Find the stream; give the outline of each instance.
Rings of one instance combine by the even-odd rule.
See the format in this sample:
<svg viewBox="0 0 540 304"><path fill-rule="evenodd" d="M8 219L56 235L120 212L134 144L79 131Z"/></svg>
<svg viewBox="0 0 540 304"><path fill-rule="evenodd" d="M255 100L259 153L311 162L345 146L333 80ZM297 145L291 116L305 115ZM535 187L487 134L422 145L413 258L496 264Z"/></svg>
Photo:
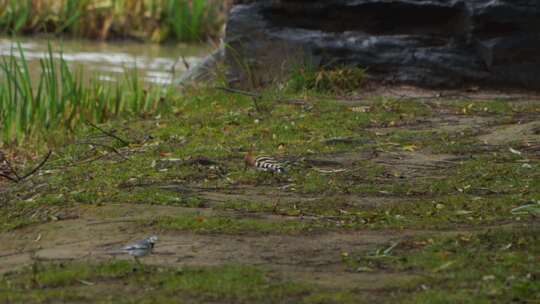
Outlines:
<svg viewBox="0 0 540 304"><path fill-rule="evenodd" d="M63 58L75 70L81 67L86 75L93 75L103 81L115 81L121 77L127 72L137 71L140 78L147 84L165 85L173 83L177 79L186 71L186 66L192 66L200 61L207 54L212 50L208 45L173 44L163 45L126 41L108 42L74 39L69 39L19 38L14 39L0 36L0 58L12 55L20 58L17 44L20 45L28 62L32 79L37 79L41 72L39 60L48 58L48 46L51 45L55 58Z"/></svg>

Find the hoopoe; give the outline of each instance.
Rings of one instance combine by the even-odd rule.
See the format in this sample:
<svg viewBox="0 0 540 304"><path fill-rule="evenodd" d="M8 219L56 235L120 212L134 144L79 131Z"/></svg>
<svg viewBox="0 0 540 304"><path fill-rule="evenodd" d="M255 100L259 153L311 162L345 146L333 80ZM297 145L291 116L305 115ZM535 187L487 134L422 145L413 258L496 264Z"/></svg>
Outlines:
<svg viewBox="0 0 540 304"><path fill-rule="evenodd" d="M256 157L249 151L244 158L246 168L248 167L252 167L260 171L276 173L280 174L286 172L284 165L275 159L271 157L265 156L260 156Z"/></svg>

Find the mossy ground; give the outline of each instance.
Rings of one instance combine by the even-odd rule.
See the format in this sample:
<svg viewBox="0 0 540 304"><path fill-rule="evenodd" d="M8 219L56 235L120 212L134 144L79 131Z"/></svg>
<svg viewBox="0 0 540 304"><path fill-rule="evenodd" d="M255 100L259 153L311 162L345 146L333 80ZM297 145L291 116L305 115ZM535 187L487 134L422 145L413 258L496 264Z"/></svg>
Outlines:
<svg viewBox="0 0 540 304"><path fill-rule="evenodd" d="M479 233L460 233L450 236L436 236L407 239L368 253L344 254L344 262L354 271L362 271L373 272L379 270L421 272L424 276L411 288L416 290L414 295L408 299L407 289L399 291L405 293L409 303L427 302L432 303L491 303L495 302L508 303L514 302L521 303L535 302L540 300L540 287L538 283L540 247L538 227L509 230L494 229Z"/></svg>
<svg viewBox="0 0 540 304"><path fill-rule="evenodd" d="M0 253L6 274L0 283L1 301L47 302L53 299L83 302L142 302L157 299L188 302L357 303L362 301L427 303L532 302L539 300L538 202L540 198L540 102L521 100L429 100L393 98L377 96L355 100L319 95L285 96L266 91L261 100L211 89L194 89L171 103L171 113L132 121L117 121L103 127L130 143L126 145L91 128L77 135L76 142L54 149L54 155L39 174L19 185L2 185L0 240L7 245ZM142 270L125 261L112 261L99 249L111 241L120 243L152 233L164 236L166 256L156 255ZM289 174L275 175L244 169L243 155L249 151L276 156L289 164ZM54 254L76 260L68 262L42 262L61 258ZM527 204L533 206L523 213L513 209ZM108 285L118 286L113 293L102 293ZM87 242L75 248L65 244ZM88 259L83 250L94 252ZM177 244L190 241L195 245Z"/></svg>

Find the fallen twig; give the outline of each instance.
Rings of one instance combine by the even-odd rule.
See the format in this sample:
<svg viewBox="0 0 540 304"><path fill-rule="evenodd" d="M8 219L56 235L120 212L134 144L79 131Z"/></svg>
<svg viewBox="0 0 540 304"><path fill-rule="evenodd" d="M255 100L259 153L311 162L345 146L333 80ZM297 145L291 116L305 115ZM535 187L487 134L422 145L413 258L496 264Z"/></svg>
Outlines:
<svg viewBox="0 0 540 304"><path fill-rule="evenodd" d="M123 144L124 146L128 146L129 144L130 143L121 138L113 133L107 131L94 124L87 120L86 123L92 127L96 129L104 134L117 140Z"/></svg>
<svg viewBox="0 0 540 304"><path fill-rule="evenodd" d="M123 219L119 220L111 220L92 222L86 224L90 226L99 225L109 224L124 223L128 223L137 222L137 219Z"/></svg>
<svg viewBox="0 0 540 304"><path fill-rule="evenodd" d="M258 113L262 112L258 102L262 99L262 95L260 94L242 90L235 89L224 87L217 87L217 89L224 91L229 93L238 94L251 97L254 104L255 109Z"/></svg>
<svg viewBox="0 0 540 304"><path fill-rule="evenodd" d="M3 177L11 181L14 181L20 178L5 155L1 150L0 152L0 177ZM12 174L16 177L15 178L11 177L11 173Z"/></svg>
<svg viewBox="0 0 540 304"><path fill-rule="evenodd" d="M515 208L514 207L511 211L512 214L525 214L536 215L540 215L540 200L538 203L534 203L525 205Z"/></svg>
<svg viewBox="0 0 540 304"><path fill-rule="evenodd" d="M13 182L17 183L19 180L8 175L0 173L0 177L2 177L12 182Z"/></svg>
<svg viewBox="0 0 540 304"><path fill-rule="evenodd" d="M77 142L76 144L80 145L84 145L97 146L102 147L108 149L112 151L118 155L125 160L128 160L128 158L123 155L115 148L111 146L104 144L92 142L88 142L82 141L84 142Z"/></svg>
<svg viewBox="0 0 540 304"><path fill-rule="evenodd" d="M77 279L78 282L84 285L89 286L94 286L95 284L95 283L88 281L80 279Z"/></svg>
<svg viewBox="0 0 540 304"><path fill-rule="evenodd" d="M189 70L190 69L190 65L188 61L186 60L185 56L181 55L183 56L181 56L182 62L186 70Z"/></svg>
<svg viewBox="0 0 540 304"><path fill-rule="evenodd" d="M328 170L315 167L314 166L313 170L317 171L317 172L325 174L329 174L342 173L347 171L347 169L332 169Z"/></svg>
<svg viewBox="0 0 540 304"><path fill-rule="evenodd" d="M19 179L20 181L20 177L16 171L12 166L10 162L6 159L5 158L6 165L7 163L8 168L11 172L12 173L15 175L16 179Z"/></svg>
<svg viewBox="0 0 540 304"><path fill-rule="evenodd" d="M36 251L34 250L28 250L24 251L16 252L0 255L0 258L4 258L9 257L20 255L26 254L33 253Z"/></svg>
<svg viewBox="0 0 540 304"><path fill-rule="evenodd" d="M224 91L230 93L248 96L251 97L262 98L262 95L257 93L247 91L243 90L235 89L224 87L216 87L216 89Z"/></svg>
<svg viewBox="0 0 540 304"><path fill-rule="evenodd" d="M20 176L7 160L7 158L5 161L8 165L10 172L16 177L13 177L7 174L0 173L0 177L2 177L12 182L17 183L18 183L26 179L34 174L43 167L50 157L53 151L49 150L48 154L46 156L40 163L40 164L33 169L28 173L22 176Z"/></svg>
<svg viewBox="0 0 540 304"><path fill-rule="evenodd" d="M19 178L18 182L22 181L26 179L34 174L42 168L48 160L52 154L52 150L49 150L46 156L41 162L41 163L28 173L23 176L20 178Z"/></svg>

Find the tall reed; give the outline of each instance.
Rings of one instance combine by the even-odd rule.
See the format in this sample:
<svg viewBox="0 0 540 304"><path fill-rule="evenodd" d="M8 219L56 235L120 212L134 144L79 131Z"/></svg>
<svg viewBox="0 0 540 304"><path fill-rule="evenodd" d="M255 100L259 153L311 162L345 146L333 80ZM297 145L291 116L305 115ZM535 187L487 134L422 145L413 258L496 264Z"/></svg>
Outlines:
<svg viewBox="0 0 540 304"><path fill-rule="evenodd" d="M221 27L223 23L228 1L212 0L0 0L0 32L8 34L24 34L43 33L66 34L78 37L99 39L118 38L129 38L159 42L174 40L185 41L199 41L209 38L219 36Z"/></svg>
<svg viewBox="0 0 540 304"><path fill-rule="evenodd" d="M172 98L173 88L165 88L156 86L146 87L137 76L137 71L126 72L125 77L113 83L100 81L95 77L85 78L82 68L75 72L60 55L54 53L49 45L47 58L40 60L41 75L36 81L31 79L28 63L20 46L12 50L11 56L3 57L0 61L0 142L9 145L15 145L30 141L40 141L47 140L53 134L60 132L69 133L87 121L98 123L106 121L112 117L143 115L156 112L163 106L161 102L164 98Z"/></svg>

